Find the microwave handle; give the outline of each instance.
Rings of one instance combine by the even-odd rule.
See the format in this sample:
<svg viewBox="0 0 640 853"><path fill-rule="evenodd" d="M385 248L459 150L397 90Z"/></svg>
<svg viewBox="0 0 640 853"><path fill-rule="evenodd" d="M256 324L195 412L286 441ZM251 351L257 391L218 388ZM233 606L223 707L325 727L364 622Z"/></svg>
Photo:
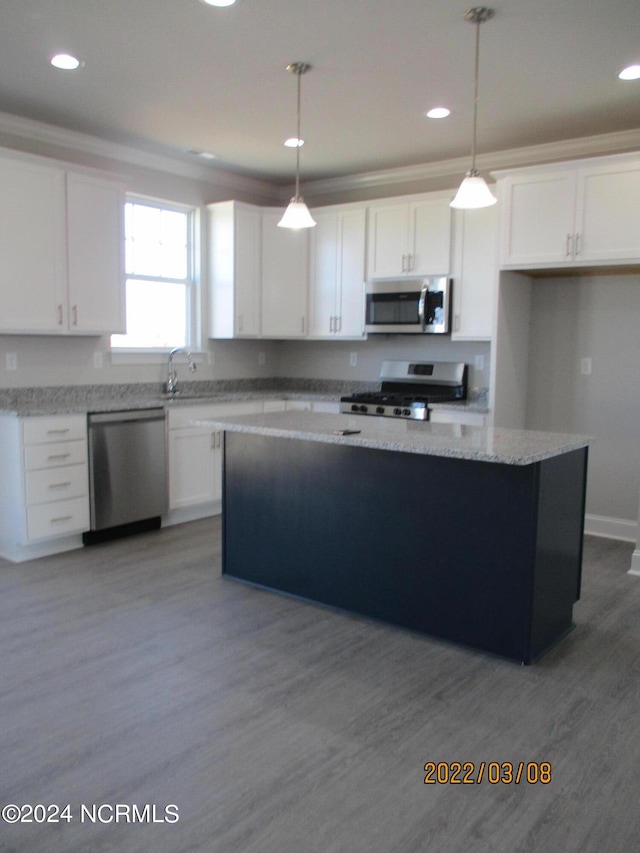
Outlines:
<svg viewBox="0 0 640 853"><path fill-rule="evenodd" d="M421 289L418 306L418 314L422 332L426 331L426 318L425 314L426 308L426 301L428 288L427 284L424 284Z"/></svg>

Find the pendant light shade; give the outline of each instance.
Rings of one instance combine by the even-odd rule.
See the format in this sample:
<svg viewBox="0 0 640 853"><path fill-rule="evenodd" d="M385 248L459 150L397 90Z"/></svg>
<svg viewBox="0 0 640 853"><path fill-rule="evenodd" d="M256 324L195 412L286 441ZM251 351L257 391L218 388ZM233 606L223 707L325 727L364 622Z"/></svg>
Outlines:
<svg viewBox="0 0 640 853"><path fill-rule="evenodd" d="M464 18L468 21L476 25L474 90L472 153L471 169L466 173L455 197L450 203L451 207L461 209L474 209L486 207L496 204L497 200L475 167L476 153L477 119L479 68L479 40L480 24L490 19L494 14L493 10L485 7L474 7L466 12Z"/></svg>
<svg viewBox="0 0 640 853"><path fill-rule="evenodd" d="M299 191L300 177L300 153L301 141L300 127L301 105L301 76L310 70L311 66L307 63L299 62L289 63L285 70L297 75L297 130L296 163L295 195L291 200L281 219L277 224L279 228L298 229L313 227L317 224L312 217Z"/></svg>
<svg viewBox="0 0 640 853"><path fill-rule="evenodd" d="M476 170L469 170L466 174L454 198L450 203L450 207L462 209L476 209L490 206L496 203L497 199L491 192L485 181Z"/></svg>

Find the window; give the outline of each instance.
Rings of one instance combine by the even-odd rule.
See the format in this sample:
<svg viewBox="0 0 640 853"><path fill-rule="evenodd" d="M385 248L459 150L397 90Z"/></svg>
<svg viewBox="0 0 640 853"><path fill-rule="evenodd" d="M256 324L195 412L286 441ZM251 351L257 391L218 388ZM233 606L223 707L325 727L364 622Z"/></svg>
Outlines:
<svg viewBox="0 0 640 853"><path fill-rule="evenodd" d="M194 208L130 197L125 206L126 322L126 334L111 335L111 344L113 348L162 349L195 345L195 304L196 287L194 273Z"/></svg>

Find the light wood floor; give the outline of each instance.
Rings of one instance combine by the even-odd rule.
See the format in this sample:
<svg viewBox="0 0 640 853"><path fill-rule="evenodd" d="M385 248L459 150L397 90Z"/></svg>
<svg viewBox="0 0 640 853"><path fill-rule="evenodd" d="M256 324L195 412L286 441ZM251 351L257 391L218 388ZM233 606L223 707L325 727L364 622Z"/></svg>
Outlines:
<svg viewBox="0 0 640 853"><path fill-rule="evenodd" d="M1 853L183 853L418 853L545 851L549 853L627 853L638 848L640 833L640 579L627 575L632 545L597 539L587 540L582 601L575 607L576 630L537 665L524 667L213 576L220 559L219 518L18 565L0 562L0 804L71 804L72 823L0 825ZM520 784L424 785L423 765L427 762L551 762L550 784ZM158 822L167 804L178 805L178 823L81 823L80 805L105 805L100 814L108 820L115 804L155 804Z"/></svg>

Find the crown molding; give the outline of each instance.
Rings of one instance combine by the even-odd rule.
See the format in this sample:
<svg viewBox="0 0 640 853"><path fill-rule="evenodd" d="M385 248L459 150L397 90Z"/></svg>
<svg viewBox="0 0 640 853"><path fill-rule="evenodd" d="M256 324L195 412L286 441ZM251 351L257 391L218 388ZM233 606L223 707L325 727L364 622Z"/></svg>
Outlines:
<svg viewBox="0 0 640 853"><path fill-rule="evenodd" d="M206 165L186 162L176 157L147 152L142 149L105 140L101 138L0 111L0 133L20 140L54 146L67 151L87 154L199 181L228 192L230 197L246 194L267 204L285 203L290 197L291 189L265 180L235 173L216 164ZM483 172L579 158L640 150L640 128L630 130L480 154L476 156L476 166ZM451 178L451 187L456 184L469 167L469 157L445 160L305 182L302 188L306 198L334 193L410 185L431 180Z"/></svg>
<svg viewBox="0 0 640 853"><path fill-rule="evenodd" d="M92 155L207 183L217 188L228 190L232 195L240 192L250 194L272 202L276 196L275 186L270 182L234 173L214 164L206 165L186 162L170 156L147 152L142 149L113 142L90 135L66 129L35 120L0 112L0 134L5 134L21 140L53 146L72 152Z"/></svg>
<svg viewBox="0 0 640 853"><path fill-rule="evenodd" d="M476 155L476 166L481 172L546 163L563 160L640 150L640 128L627 131L572 139ZM431 180L452 177L452 187L462 177L469 167L469 157L464 157L390 169L306 182L302 188L306 198L336 192L367 190L378 187L398 186ZM281 199L288 197L282 190Z"/></svg>

